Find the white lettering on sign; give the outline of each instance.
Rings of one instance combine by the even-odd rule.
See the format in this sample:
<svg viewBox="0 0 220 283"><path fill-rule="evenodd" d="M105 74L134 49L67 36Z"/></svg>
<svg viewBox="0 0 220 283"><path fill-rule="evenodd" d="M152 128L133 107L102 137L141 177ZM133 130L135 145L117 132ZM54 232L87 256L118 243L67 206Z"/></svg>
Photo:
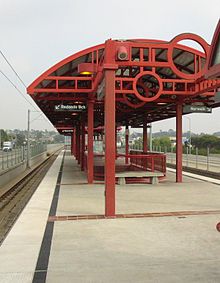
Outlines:
<svg viewBox="0 0 220 283"><path fill-rule="evenodd" d="M54 110L57 111L82 111L87 109L85 108L87 108L85 104L80 104L68 105L64 105L60 104L62 105L55 105L55 106Z"/></svg>
<svg viewBox="0 0 220 283"><path fill-rule="evenodd" d="M70 129L70 130L65 129L67 130L62 130L62 133L72 133L74 131Z"/></svg>

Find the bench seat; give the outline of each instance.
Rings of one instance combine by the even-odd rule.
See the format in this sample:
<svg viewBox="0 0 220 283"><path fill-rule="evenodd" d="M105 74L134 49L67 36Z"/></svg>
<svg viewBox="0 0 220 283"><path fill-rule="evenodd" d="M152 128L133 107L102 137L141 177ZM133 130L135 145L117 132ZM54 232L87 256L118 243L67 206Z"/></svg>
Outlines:
<svg viewBox="0 0 220 283"><path fill-rule="evenodd" d="M125 172L120 172L115 174L115 175L118 179L118 184L121 185L125 185L126 183L126 178L142 178L140 177L150 178L150 183L153 184L158 184L158 177L163 177L164 175L163 173L159 172L141 171L129 171Z"/></svg>

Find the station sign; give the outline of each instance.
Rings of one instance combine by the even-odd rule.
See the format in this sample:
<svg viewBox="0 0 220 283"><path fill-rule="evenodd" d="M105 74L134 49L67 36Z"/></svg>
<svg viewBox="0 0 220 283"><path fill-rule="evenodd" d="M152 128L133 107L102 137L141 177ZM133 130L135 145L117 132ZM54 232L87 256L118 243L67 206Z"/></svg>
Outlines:
<svg viewBox="0 0 220 283"><path fill-rule="evenodd" d="M63 133L73 133L73 129L64 129L60 131Z"/></svg>
<svg viewBox="0 0 220 283"><path fill-rule="evenodd" d="M85 111L87 109L87 105L85 104L73 104L69 105L59 104L60 105L55 105L54 110L55 111L60 112L58 111L63 111L78 112Z"/></svg>
<svg viewBox="0 0 220 283"><path fill-rule="evenodd" d="M183 108L183 113L212 113L212 107L203 106L199 105L185 105Z"/></svg>

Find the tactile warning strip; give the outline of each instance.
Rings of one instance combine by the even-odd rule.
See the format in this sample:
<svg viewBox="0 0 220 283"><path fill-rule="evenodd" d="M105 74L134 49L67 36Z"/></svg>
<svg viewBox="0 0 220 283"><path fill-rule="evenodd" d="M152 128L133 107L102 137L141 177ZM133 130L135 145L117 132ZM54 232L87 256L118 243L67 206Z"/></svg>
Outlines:
<svg viewBox="0 0 220 283"><path fill-rule="evenodd" d="M193 215L209 215L220 214L220 210L211 210L209 211L186 211L166 212L162 212L144 213L124 214L116 214L115 216L111 216L107 217L104 215L78 215L58 216L49 216L48 221L49 222L59 221L80 220L89 220L106 219L110 219L129 218L133 218L162 217L181 217Z"/></svg>

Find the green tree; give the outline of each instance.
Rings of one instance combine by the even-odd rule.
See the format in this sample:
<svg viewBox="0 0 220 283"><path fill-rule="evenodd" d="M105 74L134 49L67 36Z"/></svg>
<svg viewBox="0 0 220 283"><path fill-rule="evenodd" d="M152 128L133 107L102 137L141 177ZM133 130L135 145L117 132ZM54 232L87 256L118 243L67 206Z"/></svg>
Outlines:
<svg viewBox="0 0 220 283"><path fill-rule="evenodd" d="M64 143L64 136L59 134L58 134L54 136L54 143Z"/></svg>
<svg viewBox="0 0 220 283"><path fill-rule="evenodd" d="M217 137L213 135L204 135L202 136L192 137L192 145L199 148L208 148L206 147L212 148L216 148L220 149L220 139Z"/></svg>
<svg viewBox="0 0 220 283"><path fill-rule="evenodd" d="M192 137L191 142L194 148L198 148L201 153L202 151L205 155L207 151L207 148L209 148L211 153L220 153L220 138L216 136L212 135L203 135L199 136L196 136Z"/></svg>
<svg viewBox="0 0 220 283"><path fill-rule="evenodd" d="M24 143L25 139L25 135L21 133L17 133L19 134L16 134L16 145L18 146L22 146Z"/></svg>
<svg viewBox="0 0 220 283"><path fill-rule="evenodd" d="M8 134L2 129L0 129L0 136L1 148L3 144L3 142L10 140L9 139Z"/></svg>
<svg viewBox="0 0 220 283"><path fill-rule="evenodd" d="M152 144L153 142L153 146L161 146L162 148L167 147L171 147L171 142L169 138L170 137L164 136L162 137L153 139Z"/></svg>

